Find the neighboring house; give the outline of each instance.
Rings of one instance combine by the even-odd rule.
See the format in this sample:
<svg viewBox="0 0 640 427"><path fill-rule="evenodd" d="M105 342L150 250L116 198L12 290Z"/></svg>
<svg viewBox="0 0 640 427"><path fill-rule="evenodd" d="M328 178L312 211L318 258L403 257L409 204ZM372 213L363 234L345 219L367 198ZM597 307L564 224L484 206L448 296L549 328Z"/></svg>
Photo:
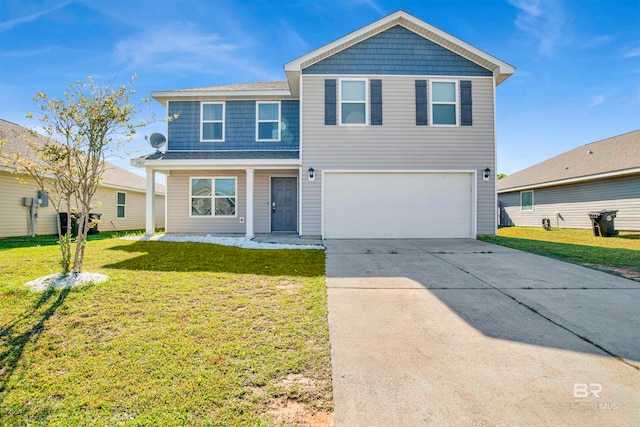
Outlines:
<svg viewBox="0 0 640 427"><path fill-rule="evenodd" d="M166 152L133 159L131 164L147 169L148 188L152 188L156 171L167 175L167 233L240 233L250 237L257 233L288 232L327 238L369 238L442 237L475 238L477 234L496 233L495 140L495 87L513 74L514 67L400 10L350 34L285 64L286 81L151 92L154 99L166 106L168 116L179 115L168 123Z"/></svg>
<svg viewBox="0 0 640 427"><path fill-rule="evenodd" d="M145 179L133 173L108 163L103 179L103 183L94 196L94 202L99 202L101 206L94 208L93 212L103 214L98 229L102 231L145 229ZM19 236L29 235L30 210L22 204L23 198L34 198L38 196L38 189L34 180L28 176L15 174L12 169L0 159L0 237ZM7 139L2 149L3 154L19 153L27 157L35 159L31 151L19 135L25 135L37 142L44 142L47 138L41 135L32 136L25 127L0 119L0 139ZM37 208L36 231L37 235L46 235L57 234L57 223L55 210L50 202L47 207ZM160 228L164 227L164 186L157 186L155 200L157 206L154 226ZM18 178L24 181L22 184Z"/></svg>
<svg viewBox="0 0 640 427"><path fill-rule="evenodd" d="M550 218L552 227L591 229L591 221L587 213L594 211L609 210L618 210L614 225L618 230L640 231L640 130L628 133L582 146L506 177L498 181L498 193L501 212L501 225L510 225L540 227L543 218Z"/></svg>

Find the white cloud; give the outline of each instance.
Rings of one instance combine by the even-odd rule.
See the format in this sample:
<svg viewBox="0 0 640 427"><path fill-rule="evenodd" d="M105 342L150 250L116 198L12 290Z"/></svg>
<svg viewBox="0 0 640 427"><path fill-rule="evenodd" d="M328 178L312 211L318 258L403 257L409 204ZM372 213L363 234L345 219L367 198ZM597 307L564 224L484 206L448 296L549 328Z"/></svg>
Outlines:
<svg viewBox="0 0 640 427"><path fill-rule="evenodd" d="M345 2L349 5L356 6L366 6L372 9L376 12L381 15L386 15L386 12L374 1L376 0L349 0Z"/></svg>
<svg viewBox="0 0 640 427"><path fill-rule="evenodd" d="M47 9L22 17L10 20L0 23L0 33L11 29L19 25L33 21L43 16L58 10L68 5L70 2L65 2L57 5L51 8Z"/></svg>
<svg viewBox="0 0 640 427"><path fill-rule="evenodd" d="M221 74L225 72L224 67L230 66L256 76L261 79L274 80L274 76L259 67L257 63L241 53L241 47L251 44L247 39L238 43L228 43L219 34L207 32L202 30L192 23L186 22L173 22L170 24L158 25L137 35L119 42L115 45L114 54L116 63L125 65L135 71L140 71L147 67L166 72L187 73L192 72L203 74Z"/></svg>
<svg viewBox="0 0 640 427"><path fill-rule="evenodd" d="M513 24L522 31L530 36L539 44L539 52L543 55L551 55L556 47L568 44L568 17L560 0L506 0L519 11Z"/></svg>
<svg viewBox="0 0 640 427"><path fill-rule="evenodd" d="M627 58L636 57L640 56L640 46L636 46L629 49L629 50L624 53L623 57Z"/></svg>
<svg viewBox="0 0 640 427"><path fill-rule="evenodd" d="M603 94L599 95L593 96L591 102L588 106L590 108L592 108L601 104L604 103L605 99L605 95Z"/></svg>
<svg viewBox="0 0 640 427"><path fill-rule="evenodd" d="M227 55L235 50L236 46L223 42L218 34L201 32L192 24L176 23L176 24L157 27L131 38L118 42L115 47L115 59L120 63L125 63L135 68L142 67L153 67L159 64L173 63L179 68L188 68L190 63L196 64L201 63L209 63L217 58Z"/></svg>

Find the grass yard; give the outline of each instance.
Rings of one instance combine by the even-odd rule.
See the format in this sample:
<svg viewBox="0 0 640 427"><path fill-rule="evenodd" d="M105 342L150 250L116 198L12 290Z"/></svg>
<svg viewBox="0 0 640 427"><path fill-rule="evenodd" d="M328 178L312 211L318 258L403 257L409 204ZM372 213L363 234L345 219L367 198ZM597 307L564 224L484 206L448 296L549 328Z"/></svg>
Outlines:
<svg viewBox="0 0 640 427"><path fill-rule="evenodd" d="M90 239L84 271L104 273L111 279L106 283L79 288L32 293L22 283L57 271L57 246L45 238L37 239L38 244L20 239L0 239L0 425L74 426L153 425L251 426L321 424L331 419L332 393L323 250L252 250L206 244L126 241L102 235Z"/></svg>
<svg viewBox="0 0 640 427"><path fill-rule="evenodd" d="M588 266L630 278L640 280L640 233L622 232L616 237L595 237L591 230L561 229L552 229L547 231L542 228L516 227L506 227L499 229L497 236L485 236L480 238L481 240L574 263Z"/></svg>

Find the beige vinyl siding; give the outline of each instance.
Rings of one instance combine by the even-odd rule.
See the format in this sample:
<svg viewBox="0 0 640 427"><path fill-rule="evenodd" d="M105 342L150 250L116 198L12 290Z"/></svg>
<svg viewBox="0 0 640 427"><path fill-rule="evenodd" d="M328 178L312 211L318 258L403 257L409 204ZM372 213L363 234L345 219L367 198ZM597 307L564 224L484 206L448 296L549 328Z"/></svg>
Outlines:
<svg viewBox="0 0 640 427"><path fill-rule="evenodd" d="M114 231L112 221L118 230L140 230L145 228L145 193L129 190L120 190L101 186L94 197L94 201L100 204L91 211L102 214L99 231ZM29 209L22 205L22 197L37 197L37 187L32 178L22 177L24 183L19 182L16 175L6 172L0 172L0 237L21 236L26 236L28 232L28 225ZM57 234L57 227L56 212L50 202L48 207L40 207L37 212L36 235L48 235ZM127 194L126 219L116 219L116 195L117 191L123 191ZM155 222L157 228L164 228L164 196L156 195L156 203Z"/></svg>
<svg viewBox="0 0 640 427"><path fill-rule="evenodd" d="M191 234L226 233L233 234L246 232L245 224L240 222L240 218L246 217L246 170L216 170L172 171L167 176L167 187L169 188L167 196L167 225L166 232L174 234ZM190 177L199 178L236 177L236 217L191 217L190 184Z"/></svg>
<svg viewBox="0 0 640 427"><path fill-rule="evenodd" d="M96 203L100 203L91 211L102 214L99 230L103 231L138 230L145 229L146 213L146 194L141 192L105 187L101 187L96 193L94 199ZM160 196L156 195L155 202L155 228L164 228L164 196ZM117 192L124 192L126 195L125 218L117 218Z"/></svg>
<svg viewBox="0 0 640 427"><path fill-rule="evenodd" d="M37 197L37 187L34 181L30 178L23 178L24 183L20 183L17 179L17 175L6 172L0 172L0 237L21 236L26 236L28 232L29 208L22 205L22 197ZM36 233L39 235L48 235L57 233L57 227L55 210L50 203L48 207L44 208L42 207L38 208L38 216L36 226Z"/></svg>
<svg viewBox="0 0 640 427"><path fill-rule="evenodd" d="M324 126L324 81L328 78L335 78L339 80L340 76L303 75L302 104L302 171L312 167L316 170L316 181L302 180L302 198L303 206L301 235L319 235L321 231L321 206L322 170L478 170L477 185L477 234L493 234L495 230L495 181L494 89L492 78L462 78L472 81L473 117L473 126L455 127L415 126L415 79L431 79L418 76L370 76L382 79L383 117L383 126ZM491 181L483 181L481 171L487 167L492 169ZM457 111L459 117L460 111L459 105Z"/></svg>
<svg viewBox="0 0 640 427"><path fill-rule="evenodd" d="M550 218L552 227L556 227L556 212L560 213L562 217L558 222L559 227L564 228L591 229L591 222L587 214L592 211L609 210L619 210L615 219L615 227L619 230L640 231L640 176L636 175L544 188L534 189L534 209L530 211L520 211L520 191L499 194L500 204L505 210L512 224L518 226L541 227L542 218Z"/></svg>

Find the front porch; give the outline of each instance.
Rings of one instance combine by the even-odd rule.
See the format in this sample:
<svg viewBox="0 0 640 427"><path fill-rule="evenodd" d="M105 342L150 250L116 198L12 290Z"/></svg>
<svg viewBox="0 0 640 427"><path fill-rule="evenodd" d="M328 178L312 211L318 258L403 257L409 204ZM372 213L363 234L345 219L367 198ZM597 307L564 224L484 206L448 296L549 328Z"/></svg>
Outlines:
<svg viewBox="0 0 640 427"><path fill-rule="evenodd" d="M167 175L167 188L165 224L166 234L233 234L253 238L257 235L262 242L273 232L272 241L292 238L299 239L301 211L300 196L300 178L301 174L299 166L277 166L235 167L231 165L200 167L190 168L147 168L147 184L146 235L153 235L154 229L152 220L156 206L148 194L154 194L157 171Z"/></svg>

